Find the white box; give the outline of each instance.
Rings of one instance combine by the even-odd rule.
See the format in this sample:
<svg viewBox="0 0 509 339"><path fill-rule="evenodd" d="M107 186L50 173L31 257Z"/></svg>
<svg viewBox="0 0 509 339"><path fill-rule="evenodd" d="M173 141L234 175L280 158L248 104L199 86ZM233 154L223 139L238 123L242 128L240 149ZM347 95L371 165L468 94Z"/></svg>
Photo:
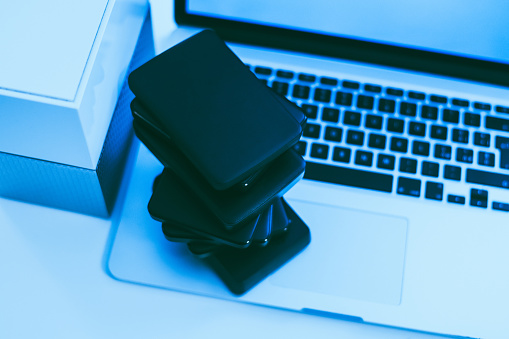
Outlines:
<svg viewBox="0 0 509 339"><path fill-rule="evenodd" d="M130 63L132 70L154 55L147 0L90 0L86 1L54 0L21 0L0 5L0 31L9 33L0 35L0 196L106 217L112 207L132 136L129 106L132 96L125 81Z"/></svg>

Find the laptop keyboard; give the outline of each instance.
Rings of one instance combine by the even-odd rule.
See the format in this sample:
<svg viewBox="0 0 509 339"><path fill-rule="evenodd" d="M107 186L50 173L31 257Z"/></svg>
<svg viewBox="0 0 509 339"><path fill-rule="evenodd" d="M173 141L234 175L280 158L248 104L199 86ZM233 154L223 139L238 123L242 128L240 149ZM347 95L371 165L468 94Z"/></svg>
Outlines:
<svg viewBox="0 0 509 339"><path fill-rule="evenodd" d="M443 95L382 86L375 84L303 73L260 66L248 66L257 76L277 93L286 97L302 108L309 119L296 149L307 161L305 178L320 181L452 204L466 205L509 212L509 194L496 194L494 199L491 191L509 189L509 107L483 102L474 102L461 98L450 98Z"/></svg>

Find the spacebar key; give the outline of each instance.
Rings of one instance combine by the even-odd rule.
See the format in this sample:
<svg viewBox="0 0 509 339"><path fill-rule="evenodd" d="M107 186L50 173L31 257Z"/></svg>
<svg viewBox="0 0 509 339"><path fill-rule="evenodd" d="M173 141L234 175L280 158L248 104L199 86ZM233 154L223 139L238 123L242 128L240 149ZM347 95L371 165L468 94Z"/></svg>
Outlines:
<svg viewBox="0 0 509 339"><path fill-rule="evenodd" d="M393 176L379 173L342 167L311 162L307 162L305 171L304 178L312 180L327 182L337 184L386 192L392 192L393 182Z"/></svg>

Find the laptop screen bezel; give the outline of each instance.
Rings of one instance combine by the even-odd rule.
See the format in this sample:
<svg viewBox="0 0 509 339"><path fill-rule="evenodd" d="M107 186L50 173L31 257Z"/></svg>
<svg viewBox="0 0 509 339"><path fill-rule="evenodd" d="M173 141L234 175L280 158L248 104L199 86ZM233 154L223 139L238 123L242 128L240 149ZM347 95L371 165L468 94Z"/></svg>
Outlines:
<svg viewBox="0 0 509 339"><path fill-rule="evenodd" d="M509 87L509 68L508 64L434 52L355 39L344 37L328 36L315 33L287 29L206 16L187 13L187 0L174 0L174 14L177 25L191 26L214 29L220 37L226 41L306 53L379 65L439 75L500 86Z"/></svg>

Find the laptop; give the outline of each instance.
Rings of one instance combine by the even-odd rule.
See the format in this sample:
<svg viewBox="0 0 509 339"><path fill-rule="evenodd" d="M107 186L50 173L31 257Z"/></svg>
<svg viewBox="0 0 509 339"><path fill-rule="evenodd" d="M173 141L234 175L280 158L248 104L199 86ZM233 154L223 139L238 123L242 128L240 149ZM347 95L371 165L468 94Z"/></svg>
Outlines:
<svg viewBox="0 0 509 339"><path fill-rule="evenodd" d="M502 1L475 2L471 1L369 1L206 0L175 0L175 18L178 28L171 37L173 45L205 28L213 28L257 76L275 91L299 105L309 118L303 136L296 148L306 161L305 178L285 195L286 200L311 229L311 244L301 253L245 295L236 298L200 263L186 257L182 250L159 240L142 254L146 242L121 233L122 227L135 227L154 222L126 207L112 252L111 273L118 278L187 292L420 331L465 337L500 338L508 334L509 276L509 76L508 22L509 3ZM141 184L148 186L161 169L142 146L138 160L147 164L139 167L151 168L149 175L135 174L125 206L139 205ZM134 244L121 251L121 241L136 243L139 250L129 263L125 258ZM137 264L143 273L132 273ZM138 232L146 237L146 227Z"/></svg>

